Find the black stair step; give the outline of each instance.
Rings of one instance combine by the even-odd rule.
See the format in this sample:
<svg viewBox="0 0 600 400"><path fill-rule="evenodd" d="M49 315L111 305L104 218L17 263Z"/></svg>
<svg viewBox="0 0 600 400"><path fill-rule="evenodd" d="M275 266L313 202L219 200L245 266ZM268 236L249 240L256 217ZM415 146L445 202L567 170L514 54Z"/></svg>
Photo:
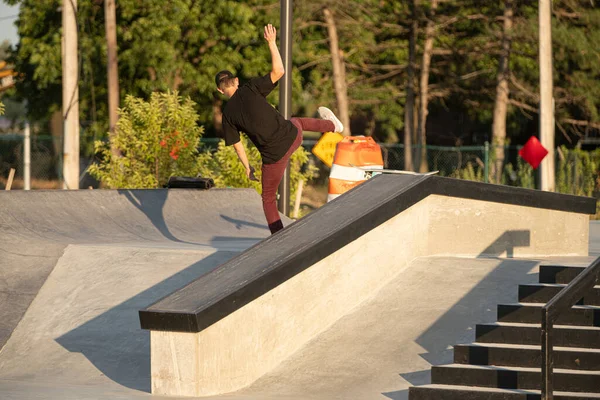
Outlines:
<svg viewBox="0 0 600 400"><path fill-rule="evenodd" d="M498 305L497 314L497 321L502 322L529 323L541 324L541 309L546 304L538 303L517 303L515 304L502 304ZM560 315L556 323L560 325L596 326L600 326L600 307L596 306L579 305L574 307L570 310Z"/></svg>
<svg viewBox="0 0 600 400"><path fill-rule="evenodd" d="M433 366L431 376L433 384L459 384L467 386L490 387L509 389L530 389L539 390L541 385L541 372L540 368L505 367L455 364ZM600 393L600 371L584 371L554 368L554 389L559 391Z"/></svg>
<svg viewBox="0 0 600 400"><path fill-rule="evenodd" d="M409 387L409 400L540 400L541 396L540 391L530 390L501 389L493 388L482 388L466 386L446 385L439 385L434 384L414 387ZM585 400L600 399L600 395L593 393L584 393L562 392L554 391L554 400Z"/></svg>
<svg viewBox="0 0 600 400"><path fill-rule="evenodd" d="M541 366L541 347L530 345L520 345L489 343L473 343L469 344L456 345L454 348L454 363L459 364L486 365L491 365L511 367L518 367L537 368ZM600 370L600 350L579 348L554 346L554 368L585 370Z"/></svg>
<svg viewBox="0 0 600 400"><path fill-rule="evenodd" d="M585 266L571 266L549 265L541 265L539 268L539 283L552 283L567 284L571 282L574 278L586 268Z"/></svg>
<svg viewBox="0 0 600 400"><path fill-rule="evenodd" d="M484 343L501 343L531 345L541 345L541 325L537 324L509 323L504 323L481 324L476 324L476 341ZM600 349L600 327L590 326L580 326L554 325L553 345L557 346Z"/></svg>
<svg viewBox="0 0 600 400"><path fill-rule="evenodd" d="M523 284L519 286L519 293L518 298L520 303L547 303L563 289L568 285L565 284ZM580 304L600 306L600 286L596 286L577 303Z"/></svg>

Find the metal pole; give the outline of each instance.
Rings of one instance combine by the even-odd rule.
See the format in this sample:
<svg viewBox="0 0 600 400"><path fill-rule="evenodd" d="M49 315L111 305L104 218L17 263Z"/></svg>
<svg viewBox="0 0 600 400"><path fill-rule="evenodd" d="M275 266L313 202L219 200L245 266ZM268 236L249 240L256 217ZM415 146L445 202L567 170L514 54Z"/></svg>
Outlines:
<svg viewBox="0 0 600 400"><path fill-rule="evenodd" d="M292 23L293 13L292 6L293 0L281 0L280 21L281 32L280 37L280 49L285 72L280 87L279 98L279 112L287 119L291 119L291 102L292 80ZM280 184L279 189L278 208L281 213L287 216L289 215L290 201L290 172L288 164L285 171L284 176Z"/></svg>
<svg viewBox="0 0 600 400"><path fill-rule="evenodd" d="M555 191L555 161L554 157L555 137L553 86L552 38L551 18L552 16L552 0L539 0L539 49L540 71L540 142L549 152L542 162L540 167L541 189L545 191Z"/></svg>
<svg viewBox="0 0 600 400"><path fill-rule="evenodd" d="M553 400L553 361L552 328L553 323L547 310L543 307L542 312L541 345L541 355L542 363L541 370L542 374L541 391L541 400Z"/></svg>
<svg viewBox="0 0 600 400"><path fill-rule="evenodd" d="M77 12L77 0L62 0L62 79L62 100L64 148L63 153L63 167L64 189L79 189L79 131L78 68L78 35L76 18Z"/></svg>
<svg viewBox="0 0 600 400"><path fill-rule="evenodd" d="M24 190L31 190L31 145L30 130L30 126L27 121L25 125L24 138Z"/></svg>
<svg viewBox="0 0 600 400"><path fill-rule="evenodd" d="M484 181L485 183L489 183L489 150L490 150L489 146L489 142L486 141L484 145Z"/></svg>

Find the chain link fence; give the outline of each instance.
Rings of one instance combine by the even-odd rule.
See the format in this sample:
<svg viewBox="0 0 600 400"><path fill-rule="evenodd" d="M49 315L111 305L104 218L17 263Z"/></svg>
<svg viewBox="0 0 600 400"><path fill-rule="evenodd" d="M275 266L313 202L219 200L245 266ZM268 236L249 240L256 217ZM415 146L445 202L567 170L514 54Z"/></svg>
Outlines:
<svg viewBox="0 0 600 400"><path fill-rule="evenodd" d="M428 146L424 149L414 145L412 151L413 165L420 166L422 154L426 156L425 168L429 171L437 170L441 176L529 188L536 188L538 183L537 173L517 155L522 146L505 146L502 152L498 152L498 148L487 144L483 146L466 146L456 147ZM556 159L556 192L597 197L600 180L600 149L589 151L559 147L555 153ZM62 138L58 137L31 135L31 179L32 189L43 189L58 188L62 187ZM23 187L24 159L24 136L17 134L0 134L0 189L3 189L11 168L16 170L13 188L18 189ZM385 168L401 170L405 169L405 147L401 144L380 144ZM317 186L327 184L330 169L311 153L316 140L304 140L303 147L311 154L310 162L317 166L319 173L311 184ZM201 150L216 149L220 140L212 138L202 139ZM87 165L82 165L83 170Z"/></svg>
<svg viewBox="0 0 600 400"><path fill-rule="evenodd" d="M31 136L31 185L32 189L51 189L61 187L62 153L62 139L50 136ZM23 188L24 173L24 137L21 135L0 135L0 189L4 189L10 170L15 168L15 175L12 187L14 189L19 189Z"/></svg>

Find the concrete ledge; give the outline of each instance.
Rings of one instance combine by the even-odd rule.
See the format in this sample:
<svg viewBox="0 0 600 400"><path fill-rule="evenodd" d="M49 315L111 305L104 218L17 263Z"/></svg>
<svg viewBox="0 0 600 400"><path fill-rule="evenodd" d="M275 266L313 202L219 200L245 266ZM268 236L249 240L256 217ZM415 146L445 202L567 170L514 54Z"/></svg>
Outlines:
<svg viewBox="0 0 600 400"><path fill-rule="evenodd" d="M415 258L434 255L509 256L588 255L588 213L595 213L595 200L433 177L414 177L383 175L369 181L279 233L267 239L205 276L140 312L142 327L151 330L152 390L155 394L201 396L225 393L241 389L269 371L356 306L366 300L397 275Z"/></svg>

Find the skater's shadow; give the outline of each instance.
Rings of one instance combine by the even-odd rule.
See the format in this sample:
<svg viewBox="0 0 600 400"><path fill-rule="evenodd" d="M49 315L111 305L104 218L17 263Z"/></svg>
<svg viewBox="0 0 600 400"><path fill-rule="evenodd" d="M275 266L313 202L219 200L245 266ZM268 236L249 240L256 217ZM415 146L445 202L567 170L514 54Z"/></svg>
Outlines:
<svg viewBox="0 0 600 400"><path fill-rule="evenodd" d="M267 226L264 224L260 224L229 217L225 215L221 214L220 217L225 221L230 223L234 225L237 230L241 230L244 227L249 227L263 229L267 229Z"/></svg>
<svg viewBox="0 0 600 400"><path fill-rule="evenodd" d="M119 190L118 193L124 196L129 202L146 215L146 216L164 237L171 241L188 244L199 244L181 240L173 235L166 224L163 211L168 197L168 189L156 189L154 190Z"/></svg>

